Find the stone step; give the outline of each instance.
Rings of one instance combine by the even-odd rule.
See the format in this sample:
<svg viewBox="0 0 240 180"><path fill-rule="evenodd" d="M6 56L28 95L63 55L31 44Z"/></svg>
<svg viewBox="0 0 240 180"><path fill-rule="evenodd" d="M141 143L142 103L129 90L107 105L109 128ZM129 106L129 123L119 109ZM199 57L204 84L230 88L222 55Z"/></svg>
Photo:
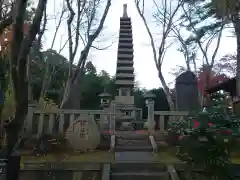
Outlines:
<svg viewBox="0 0 240 180"><path fill-rule="evenodd" d="M153 150L154 149L150 146L118 146L120 145L116 146L115 151L118 152L123 152L128 151L132 152L130 151L146 152L152 152Z"/></svg>
<svg viewBox="0 0 240 180"><path fill-rule="evenodd" d="M153 153L151 150L151 152L143 151L125 151L119 152L115 151L115 155L114 153L116 163L141 163L139 164L145 163L149 163L156 162L156 158Z"/></svg>
<svg viewBox="0 0 240 180"><path fill-rule="evenodd" d="M168 176L168 172L123 172L119 173L110 173L110 175L115 176L162 176L167 174Z"/></svg>
<svg viewBox="0 0 240 180"><path fill-rule="evenodd" d="M148 142L149 141L149 137L148 136L144 136L140 137L141 136L137 136L135 137L115 137L120 141L121 140L132 141L137 140L135 141L139 140L145 142L143 141Z"/></svg>
<svg viewBox="0 0 240 180"><path fill-rule="evenodd" d="M116 146L115 151L119 152L128 151L135 151L144 152L144 151L148 152L152 152L153 150L153 149L149 141L150 140L130 140L122 139L118 139Z"/></svg>
<svg viewBox="0 0 240 180"><path fill-rule="evenodd" d="M151 163L119 163L111 165L110 176L110 180L136 180L134 179L141 180L170 180L170 177L165 166L163 165Z"/></svg>
<svg viewBox="0 0 240 180"><path fill-rule="evenodd" d="M131 146L140 145L150 145L150 143L148 139L146 140L140 140L132 139L134 140L130 139L118 139L118 144L121 145L126 145L130 146L133 145Z"/></svg>
<svg viewBox="0 0 240 180"><path fill-rule="evenodd" d="M167 168L163 165L155 163L116 163L111 165L111 172L118 173L125 172L123 173L132 172L163 172L167 171Z"/></svg>
<svg viewBox="0 0 240 180"><path fill-rule="evenodd" d="M129 173L125 174L127 173L117 174L111 174L110 176L110 180L137 180L135 179L140 180L170 180L170 177L168 173L167 172L157 173L152 173L154 174L148 173L144 173L132 172L134 173Z"/></svg>
<svg viewBox="0 0 240 180"><path fill-rule="evenodd" d="M147 140L148 142L149 138L149 135L147 134L139 134L141 133L137 134L137 133L133 131L131 132L121 131L119 132L118 130L117 134L117 138L119 139L130 140Z"/></svg>

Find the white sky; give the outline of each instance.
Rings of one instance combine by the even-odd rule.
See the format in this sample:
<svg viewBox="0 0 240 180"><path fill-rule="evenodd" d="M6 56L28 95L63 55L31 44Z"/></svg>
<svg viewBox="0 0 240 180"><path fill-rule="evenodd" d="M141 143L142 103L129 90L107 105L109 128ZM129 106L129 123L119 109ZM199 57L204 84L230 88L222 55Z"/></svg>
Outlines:
<svg viewBox="0 0 240 180"><path fill-rule="evenodd" d="M139 16L135 7L134 0L112 0L112 5L104 25L104 29L102 33L101 40L104 40L104 45L102 42L100 46L105 46L109 45L113 41L115 42L111 47L106 50L92 50L89 55L89 58L97 68L98 71L105 70L111 75L114 75L116 70L117 53L118 35L120 21L120 17L122 16L123 3L128 3L128 15L131 17L133 30L134 56L134 65L136 77L136 81L140 84L140 86L148 89L161 87L161 84L157 75L157 71L153 60L152 51L149 38L141 19ZM173 68L180 64L184 64L184 59L182 54L177 51L178 47L177 41L167 52L164 60L162 69L165 79L169 83L174 81L174 77L170 75L171 68ZM228 53L234 53L236 49L236 43L234 38L227 37L225 32L225 36L221 42L220 48L217 57L219 58ZM47 29L44 38L44 45L45 49L50 48L53 35L55 28L54 21L52 22L48 22ZM152 5L151 0L148 0L147 6L145 11L147 20L150 24L153 34L159 33L155 23L153 23L152 12ZM67 39L66 23L64 22L62 25L57 37L55 44L54 49L58 50L61 43L60 38ZM54 0L48 2L48 11L53 13L59 9L59 5L54 5ZM68 51L67 46L61 54L68 58ZM161 42L155 41L156 45ZM78 54L80 54L80 48ZM97 43L94 44L97 46Z"/></svg>

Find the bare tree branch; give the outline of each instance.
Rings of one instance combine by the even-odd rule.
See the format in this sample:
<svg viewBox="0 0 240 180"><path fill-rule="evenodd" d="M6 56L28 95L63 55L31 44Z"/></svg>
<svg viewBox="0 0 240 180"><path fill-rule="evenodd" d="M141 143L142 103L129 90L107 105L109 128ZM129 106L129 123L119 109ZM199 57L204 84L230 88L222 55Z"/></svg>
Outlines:
<svg viewBox="0 0 240 180"><path fill-rule="evenodd" d="M217 45L215 49L212 57L211 62L210 61L208 57L207 52L204 48L200 39L197 36L196 40L197 43L206 61L206 63L212 67L214 63L214 60L216 56L217 52L219 48L220 42L222 36L222 32L225 24L226 24L224 19L222 22L222 25L218 34L219 34L217 42ZM184 7L184 5L181 6L184 13L184 14L189 22L190 25L195 35L198 36L196 35L198 34L196 29L193 24L192 20L190 16L187 12ZM206 47L210 45L209 44L212 40L211 38L209 42L208 42Z"/></svg>
<svg viewBox="0 0 240 180"><path fill-rule="evenodd" d="M91 47L98 50L105 50L112 46L113 45L109 45L105 47L101 48L97 47L92 45Z"/></svg>
<svg viewBox="0 0 240 180"><path fill-rule="evenodd" d="M47 19L47 13L45 9L43 17L43 26L41 30L39 31L37 41L37 47L40 51L42 39L44 33L46 29Z"/></svg>
<svg viewBox="0 0 240 180"><path fill-rule="evenodd" d="M91 47L96 38L98 37L101 31L110 7L111 5L111 0L107 0L107 3L104 10L103 15L102 15L99 23L95 31L93 31L93 23L96 18L96 13L98 6L98 0L92 0L88 2L84 2L87 4L82 4L82 8L78 9L78 14L80 17L83 13L85 15L85 19L81 18L79 19L84 22L87 20L87 28L86 26L87 32L87 40L85 45L80 54L77 65L74 70L74 73L72 66L69 66L69 77L67 82L65 88L63 99L60 108L63 108L66 103L70 100L71 91L73 90L73 85L76 85L76 81L78 78L78 84L80 78L84 73L84 69L87 58ZM70 64L74 62L73 61L75 57L74 52L76 55L76 51L73 51L72 43L72 32L71 34L72 28L71 30L73 20L71 20L71 13L73 16L73 11L72 11L70 6L71 6L70 2L67 2L68 8L70 12L70 16L68 22L68 30L69 46L70 46L69 50L69 54ZM75 40L75 46L78 45L79 37L83 39L82 35L79 32L80 26L80 22L77 17L76 35ZM78 3L78 7L80 7L81 3ZM68 1L70 0L65 0Z"/></svg>
<svg viewBox="0 0 240 180"><path fill-rule="evenodd" d="M222 33L225 23L223 22L221 27L219 31L219 34L217 40L217 44L214 51L212 56L211 61L210 67L213 67L215 60L215 58L219 49L221 40L222 38Z"/></svg>
<svg viewBox="0 0 240 180"><path fill-rule="evenodd" d="M51 78L52 73L49 77L49 59L46 59L45 66L44 70L45 70L44 76L43 78L41 90L39 100L40 102L45 96L46 92L48 89L48 84L49 84L51 83L47 81L51 81L52 77ZM58 22L56 25L55 31L53 37L50 49L48 50L52 50L54 46L57 34L59 30L61 24L64 18L63 17L66 11L66 9L63 5L62 9ZM45 23L45 19L44 17L44 21ZM41 59L43 58L41 57L40 57ZM57 18L56 16L55 19Z"/></svg>
<svg viewBox="0 0 240 180"><path fill-rule="evenodd" d="M72 65L74 57L73 56L73 45L72 34L72 30L71 25L75 15L75 13L73 9L71 4L69 0L66 0L66 3L70 14L68 19L67 22L68 35L69 51L69 77L71 77L72 73Z"/></svg>
<svg viewBox="0 0 240 180"><path fill-rule="evenodd" d="M111 5L111 0L108 0L104 12L102 16L99 24L96 30L93 34L89 34L88 37L88 41L85 47L82 51L77 65L77 68L72 78L72 82L74 81L77 76L79 72L79 68L80 68L82 64L84 64L87 58L87 56L92 45L92 44L96 38L97 38L101 31L103 27L103 25L105 21L107 14Z"/></svg>
<svg viewBox="0 0 240 180"><path fill-rule="evenodd" d="M53 45L54 46L57 34L62 22L64 19L63 17L66 11L66 8L64 7L63 6L62 11L60 15L59 20L56 26L52 41L50 49L53 49Z"/></svg>
<svg viewBox="0 0 240 180"><path fill-rule="evenodd" d="M172 27L174 18L182 3L182 2L183 1L179 0L177 6L172 10L171 2L166 0L163 0L162 3L161 7L157 4L155 0L153 0L154 5L155 3L155 7L157 10L157 14L161 20L160 24L162 32L162 36L160 41L160 45L158 49L158 54L156 48L154 41L153 35L151 31L144 15L144 0L142 0L142 10L140 7L140 0L135 0L135 4L138 12L144 24L150 39L153 54L153 58L157 69L158 71L158 76L163 86L163 88L167 96L168 102L171 109L174 109L174 105L171 96L170 91L166 82L163 76L162 71L161 69L165 54L166 54L166 50L172 45L170 43L169 47L166 43L167 38L168 38L171 31L172 31Z"/></svg>

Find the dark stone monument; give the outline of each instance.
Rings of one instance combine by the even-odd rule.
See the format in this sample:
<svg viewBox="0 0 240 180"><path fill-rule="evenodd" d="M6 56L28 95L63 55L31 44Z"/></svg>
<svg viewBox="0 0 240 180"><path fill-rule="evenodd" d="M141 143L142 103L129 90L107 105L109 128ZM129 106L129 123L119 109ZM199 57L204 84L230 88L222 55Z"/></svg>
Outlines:
<svg viewBox="0 0 240 180"><path fill-rule="evenodd" d="M187 71L183 73L176 78L176 82L175 86L176 92L176 106L178 110L183 111L190 111L195 110L200 108L199 98L199 94L198 87L197 79L196 75L192 72L191 71Z"/></svg>

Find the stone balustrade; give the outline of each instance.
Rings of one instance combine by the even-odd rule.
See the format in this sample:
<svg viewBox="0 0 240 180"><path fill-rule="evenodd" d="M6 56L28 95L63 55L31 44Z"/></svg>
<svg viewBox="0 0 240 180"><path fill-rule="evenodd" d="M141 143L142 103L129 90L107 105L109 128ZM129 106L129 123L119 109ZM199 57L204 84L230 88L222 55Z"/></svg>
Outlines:
<svg viewBox="0 0 240 180"><path fill-rule="evenodd" d="M30 106L28 110L28 114L26 120L25 127L25 131L26 133L34 135L39 136L43 134L62 133L65 133L70 124L72 124L79 116L84 115L90 116L98 125L99 123L99 128L102 133L106 127L106 122L109 126L109 129L106 130L112 129L110 130L114 132L114 128L113 124L115 124L115 115L111 112L112 108L108 111L104 110L73 110L63 109L65 110L57 109L39 109L35 107Z"/></svg>

